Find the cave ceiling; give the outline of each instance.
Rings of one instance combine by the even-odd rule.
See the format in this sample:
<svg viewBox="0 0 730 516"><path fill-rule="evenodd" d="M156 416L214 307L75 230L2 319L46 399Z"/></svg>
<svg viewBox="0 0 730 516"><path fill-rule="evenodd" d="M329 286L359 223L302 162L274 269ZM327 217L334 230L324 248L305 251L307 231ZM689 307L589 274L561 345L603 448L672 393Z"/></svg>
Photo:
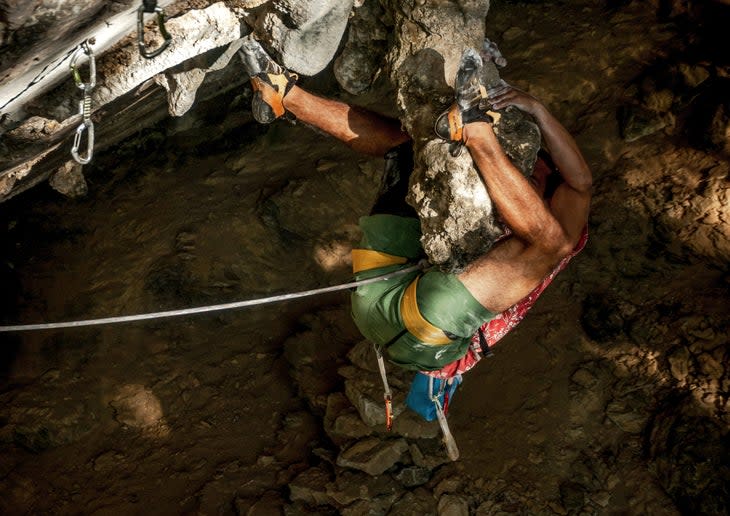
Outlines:
<svg viewBox="0 0 730 516"><path fill-rule="evenodd" d="M0 203L58 174L74 170L80 175L82 165L93 159L93 153L103 150L169 116L180 117L196 103L216 97L247 82L239 67L227 66L237 51L239 39L253 31L274 50L289 68L309 76L322 70L330 61L341 40L353 2L265 0L238 0L219 2L211 0L159 1L123 0L1 0L0 11ZM301 59L303 45L318 48ZM75 78L71 66L78 70ZM140 18L144 24L140 34Z"/></svg>

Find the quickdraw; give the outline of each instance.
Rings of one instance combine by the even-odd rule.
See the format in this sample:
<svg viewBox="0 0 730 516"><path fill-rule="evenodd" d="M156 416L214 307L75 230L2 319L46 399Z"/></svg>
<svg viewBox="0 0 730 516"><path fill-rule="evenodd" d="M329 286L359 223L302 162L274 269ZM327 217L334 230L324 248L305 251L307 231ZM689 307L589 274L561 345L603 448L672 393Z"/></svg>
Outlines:
<svg viewBox="0 0 730 516"><path fill-rule="evenodd" d="M392 407L392 393L389 386L385 369L385 365L381 349L373 343L378 363L380 373L384 388L385 417L386 429L387 431L391 431L393 422Z"/></svg>
<svg viewBox="0 0 730 516"><path fill-rule="evenodd" d="M435 408L437 419L442 432L443 440L449 458L453 461L458 460L460 453L455 440L450 430L446 416L446 411L448 408L449 397L446 388L448 380L441 380L439 389L434 393L434 377L428 376L428 395ZM387 431L391 431L393 426L392 399L392 393L387 378L384 359L382 349L387 347L404 334L406 329L396 335L389 343L381 347L373 344L384 389L385 413L385 422ZM445 400L442 405L441 399Z"/></svg>
<svg viewBox="0 0 730 516"><path fill-rule="evenodd" d="M164 10L157 6L157 0L142 0L142 4L138 10L138 21L137 25L138 31L138 45L140 54L146 59L150 59L159 55L165 50L172 40L172 36L168 32L165 27L166 16ZM146 45L144 39L144 17L145 13L149 13L156 14L158 28L164 40L156 50L150 50Z"/></svg>
<svg viewBox="0 0 730 516"><path fill-rule="evenodd" d="M79 113L82 118L82 122L77 128L71 153L75 161L82 165L88 164L91 160L93 155L94 139L94 125L91 119L92 106L91 93L96 84L96 76L95 57L91 47L95 42L94 39L89 39L80 44L71 57L70 65L70 69L77 87L83 91L83 95L82 99L79 103ZM82 54L87 54L89 61L89 81L84 83L76 63ZM88 132L87 133L86 157L79 156L79 149L84 131Z"/></svg>
<svg viewBox="0 0 730 516"><path fill-rule="evenodd" d="M449 457L452 461L456 461L459 457L459 451L454 438L450 431L443 406L440 400L443 396L446 405L448 399L445 395L445 391L447 380L442 380L439 391L434 394L433 377L429 375L429 391L431 399L435 407L438 421L443 435L443 441Z"/></svg>

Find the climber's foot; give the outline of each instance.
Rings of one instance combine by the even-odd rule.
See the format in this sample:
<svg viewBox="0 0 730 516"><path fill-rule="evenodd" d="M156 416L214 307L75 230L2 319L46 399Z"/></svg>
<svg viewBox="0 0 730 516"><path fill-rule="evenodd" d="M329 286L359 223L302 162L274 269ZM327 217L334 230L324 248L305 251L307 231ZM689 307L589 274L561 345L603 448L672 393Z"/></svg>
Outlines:
<svg viewBox="0 0 730 516"><path fill-rule="evenodd" d="M464 125L471 122L482 121L489 123L493 122L492 117L487 113L486 92L480 81L481 72L483 64L482 57L472 48L466 50L462 56L460 64L456 77L454 86L456 102L437 118L434 129L437 136L447 141L459 143L463 142L463 131Z"/></svg>
<svg viewBox="0 0 730 516"><path fill-rule="evenodd" d="M492 61L497 66L501 68L507 66L507 61L504 57L499 49L496 44L487 38L485 38L482 47L480 54L484 62Z"/></svg>
<svg viewBox="0 0 730 516"><path fill-rule="evenodd" d="M250 35L243 39L243 44L238 52L242 60L244 67L249 74L254 92L252 103L252 112L255 120L264 124L270 123L286 114L283 102L285 96L295 84L298 78L297 74L290 72L278 64L271 58L258 41Z"/></svg>

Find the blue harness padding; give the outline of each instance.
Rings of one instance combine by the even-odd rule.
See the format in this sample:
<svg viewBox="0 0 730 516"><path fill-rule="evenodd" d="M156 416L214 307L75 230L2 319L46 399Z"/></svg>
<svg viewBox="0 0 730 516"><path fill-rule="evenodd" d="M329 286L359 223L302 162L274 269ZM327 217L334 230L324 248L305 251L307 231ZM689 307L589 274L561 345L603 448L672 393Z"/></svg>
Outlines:
<svg viewBox="0 0 730 516"><path fill-rule="evenodd" d="M414 378L409 391L406 401L407 406L420 415L427 421L432 421L437 419L437 414L436 407L432 398L432 394L429 388L429 376L422 373L418 372ZM433 395L438 395L437 397L446 415L449 405L459 384L463 381L460 374L449 380L442 380L433 378Z"/></svg>

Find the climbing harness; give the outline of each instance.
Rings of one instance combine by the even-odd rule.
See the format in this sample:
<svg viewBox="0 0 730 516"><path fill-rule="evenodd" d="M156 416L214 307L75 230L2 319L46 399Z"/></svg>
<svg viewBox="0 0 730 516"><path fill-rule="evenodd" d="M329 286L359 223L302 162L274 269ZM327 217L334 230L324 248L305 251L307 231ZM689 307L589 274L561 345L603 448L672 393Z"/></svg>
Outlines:
<svg viewBox="0 0 730 516"><path fill-rule="evenodd" d="M171 42L172 37L165 28L166 15L163 9L157 6L157 0L142 0L142 4L138 10L137 34L139 51L142 56L147 59L153 58L161 54ZM158 28L164 40L156 50L149 50L144 41L144 17L145 13L149 13L156 14Z"/></svg>
<svg viewBox="0 0 730 516"><path fill-rule="evenodd" d="M83 94L82 100L79 103L79 113L82 118L82 122L77 128L71 153L75 161L82 165L88 164L91 160L93 155L94 139L94 125L91 119L92 104L91 93L96 84L96 74L95 57L91 47L95 42L93 38L82 42L72 55L70 63L70 69L75 82L78 88L82 90ZM89 61L89 81L84 83L76 63L82 54L87 54ZM87 152L85 158L79 155L79 149L84 131L87 131Z"/></svg>
<svg viewBox="0 0 730 516"><path fill-rule="evenodd" d="M166 318L218 311L228 310L287 300L350 289L360 286L386 280L424 268L428 262L424 261L409 267L370 278L337 285L293 293L276 295L264 298L175 310L142 314L63 322L0 326L0 332L25 331L90 326Z"/></svg>

